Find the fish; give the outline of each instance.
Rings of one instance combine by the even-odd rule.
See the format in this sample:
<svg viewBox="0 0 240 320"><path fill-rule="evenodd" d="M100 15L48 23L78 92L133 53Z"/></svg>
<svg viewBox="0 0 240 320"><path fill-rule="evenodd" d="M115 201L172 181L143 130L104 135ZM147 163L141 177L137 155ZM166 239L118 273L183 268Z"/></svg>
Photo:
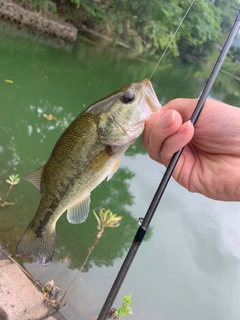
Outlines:
<svg viewBox="0 0 240 320"><path fill-rule="evenodd" d="M147 120L153 112L161 111L161 106L150 81L146 78L143 81L126 85L104 98L91 105L79 115L73 121L62 134L56 143L48 160L42 167L28 174L25 178L39 189L41 196L39 206L35 215L17 245L15 252L17 256L35 258L39 264L46 266L51 263L54 255L56 234L55 229L57 221L66 210L69 223L76 224L85 222L90 210L90 194L105 178L110 179L118 169L121 158L130 145L136 141L143 131Z"/></svg>

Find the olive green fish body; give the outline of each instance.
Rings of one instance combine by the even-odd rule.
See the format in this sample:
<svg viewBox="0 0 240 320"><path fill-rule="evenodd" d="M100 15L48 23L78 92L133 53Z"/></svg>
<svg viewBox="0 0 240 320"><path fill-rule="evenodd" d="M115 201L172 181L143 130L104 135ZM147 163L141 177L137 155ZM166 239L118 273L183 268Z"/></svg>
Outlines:
<svg viewBox="0 0 240 320"><path fill-rule="evenodd" d="M89 107L74 120L61 136L57 142L48 160L43 167L29 174L26 179L39 188L41 196L40 203L36 214L18 244L16 254L22 256L33 256L43 265L48 265L53 257L55 245L55 225L60 216L67 210L67 217L70 223L82 223L88 216L90 205L90 194L107 176L109 180L118 167L121 157L130 145L135 142L144 129L144 121L149 117L151 113L159 110L159 103L149 81L144 79L142 82L126 86Z"/></svg>
<svg viewBox="0 0 240 320"><path fill-rule="evenodd" d="M44 210L55 203L56 207L53 211L59 210L62 212L82 201L79 200L89 195L92 190L109 174L113 165L124 152L126 147L120 147L113 151L111 147L102 143L97 133L96 115L89 113L83 113L73 122L60 138L54 149L48 161L43 167L41 179L40 188Z"/></svg>

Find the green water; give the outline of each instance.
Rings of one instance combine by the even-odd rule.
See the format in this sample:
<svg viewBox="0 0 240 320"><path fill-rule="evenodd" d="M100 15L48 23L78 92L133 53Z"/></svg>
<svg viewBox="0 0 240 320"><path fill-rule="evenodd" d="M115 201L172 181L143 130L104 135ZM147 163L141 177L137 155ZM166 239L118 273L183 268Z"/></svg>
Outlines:
<svg viewBox="0 0 240 320"><path fill-rule="evenodd" d="M240 210L238 203L224 203L215 201L190 193L171 181L159 206L146 237L123 284L114 306L120 306L122 297L126 294L133 293L133 315L128 319L139 320L193 320L236 320L240 318L239 298L240 294L239 264L240 254L239 216ZM66 127L85 107L127 83L139 81L150 75L156 62L139 61L106 46L95 45L81 40L72 48L55 48L51 45L40 42L36 38L17 36L0 32L0 197L7 192L8 186L5 181L11 173L19 173L20 177L41 166L47 159L57 139ZM91 210L97 211L101 208L108 209L124 217L119 228L114 229L108 228L93 251L85 267L67 296L67 306L61 311L70 320L82 320L96 316L99 312L131 243L138 227L137 219L144 215L161 178L164 171L164 167L152 161L147 155L139 140L136 145L130 148L123 160L119 170L109 182L104 182L92 193ZM83 263L98 231L95 217L91 212L88 218L82 225L72 225L68 223L64 213L57 223L57 237L56 250L53 262L49 267L43 268L32 260L19 260L31 274L43 283L53 279L63 293ZM0 208L0 239L13 253L19 239L36 211L40 195L35 187L22 180L11 192L7 201L13 201L16 205ZM162 104L176 97L197 97L202 90L204 81L198 66L180 63L176 60L164 61L151 81ZM227 92L219 92L215 89L213 96L229 103L233 101ZM58 120L48 122L42 114L52 114ZM13 83L5 82L10 79Z"/></svg>

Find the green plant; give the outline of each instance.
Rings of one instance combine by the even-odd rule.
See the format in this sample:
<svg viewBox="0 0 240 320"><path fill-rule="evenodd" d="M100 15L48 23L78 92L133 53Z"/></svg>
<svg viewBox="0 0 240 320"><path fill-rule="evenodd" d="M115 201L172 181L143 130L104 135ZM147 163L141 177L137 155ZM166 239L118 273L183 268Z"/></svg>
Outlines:
<svg viewBox="0 0 240 320"><path fill-rule="evenodd" d="M132 310L130 306L132 303L132 293L128 294L130 295L125 295L122 300L123 300L122 305L119 309L117 309L115 313L116 313L117 316L127 316L131 314L132 314Z"/></svg>
<svg viewBox="0 0 240 320"><path fill-rule="evenodd" d="M113 214L110 210L100 209L98 216L94 210L93 211L98 223L97 229L98 228L102 234L103 232L105 227L112 227L110 228L118 227L120 223L120 220L124 217L120 216L117 216L117 214Z"/></svg>
<svg viewBox="0 0 240 320"><path fill-rule="evenodd" d="M49 12L55 12L51 10L56 10L53 7L53 6L49 0L22 0L22 1L28 9L38 12L42 13L40 14L45 14Z"/></svg>
<svg viewBox="0 0 240 320"><path fill-rule="evenodd" d="M91 247L89 247L87 256L86 257L82 265L78 271L76 275L66 290L61 299L59 303L59 307L66 296L76 280L79 274L80 274L88 260L91 254L98 242L103 233L105 228L107 227L114 228L118 227L120 223L120 220L124 217L120 216L117 216L117 214L113 214L110 210L100 209L99 213L97 215L95 211L93 211L98 223L97 227L98 231L96 236Z"/></svg>
<svg viewBox="0 0 240 320"><path fill-rule="evenodd" d="M11 190L12 190L13 186L18 184L20 181L19 174L15 174L10 175L8 179L5 181L10 185L4 197L2 198L4 199L0 198L0 206L5 206L10 205L15 203L12 203L6 202L7 197L8 197Z"/></svg>
<svg viewBox="0 0 240 320"><path fill-rule="evenodd" d="M79 0L71 0L71 1L75 6L76 4L76 8L79 9L80 7L81 1Z"/></svg>
<svg viewBox="0 0 240 320"><path fill-rule="evenodd" d="M13 175L15 174L11 175L8 177L10 178L5 181L12 186L13 186L19 183L20 181L19 174Z"/></svg>

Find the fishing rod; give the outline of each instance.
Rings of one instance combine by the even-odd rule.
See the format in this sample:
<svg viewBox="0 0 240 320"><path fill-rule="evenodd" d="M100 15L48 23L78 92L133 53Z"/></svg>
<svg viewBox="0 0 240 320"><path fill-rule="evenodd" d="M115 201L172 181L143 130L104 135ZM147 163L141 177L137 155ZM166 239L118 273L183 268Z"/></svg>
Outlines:
<svg viewBox="0 0 240 320"><path fill-rule="evenodd" d="M172 158L162 178L158 188L147 211L145 216L141 223L140 227L137 231L132 244L122 265L109 293L97 319L98 320L105 320L108 314L124 280L140 245L144 237L148 227L152 219L168 183L175 167L181 155L184 148L175 153ZM195 124L201 112L205 102L208 96L222 65L234 39L237 32L240 26L240 10L236 14L236 19L220 53L217 61L214 66L205 86L201 94L197 104L190 119L193 124Z"/></svg>

